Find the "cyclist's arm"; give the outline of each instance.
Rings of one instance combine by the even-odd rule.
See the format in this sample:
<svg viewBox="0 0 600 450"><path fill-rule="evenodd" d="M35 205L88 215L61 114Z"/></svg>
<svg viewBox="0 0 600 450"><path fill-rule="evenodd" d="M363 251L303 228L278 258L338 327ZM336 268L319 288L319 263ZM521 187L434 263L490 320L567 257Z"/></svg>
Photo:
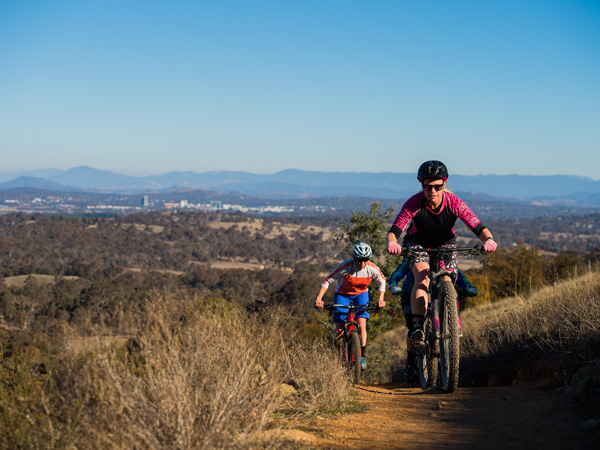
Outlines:
<svg viewBox="0 0 600 450"><path fill-rule="evenodd" d="M409 272L406 262L402 260L402 262L396 269L392 274L388 282L388 287L391 293L393 294L397 293L399 289L398 286L399 281L406 276Z"/></svg>
<svg viewBox="0 0 600 450"><path fill-rule="evenodd" d="M379 291L378 307L381 308L385 307L385 302L384 297L385 291Z"/></svg>
<svg viewBox="0 0 600 450"><path fill-rule="evenodd" d="M322 299L324 295L327 290L327 287L322 285L321 286L319 292L316 298L315 305L316 307L323 308L323 304L324 306Z"/></svg>
<svg viewBox="0 0 600 450"><path fill-rule="evenodd" d="M463 273L463 272L458 269L457 270L457 284L461 289L466 290L467 287L471 284Z"/></svg>
<svg viewBox="0 0 600 450"><path fill-rule="evenodd" d="M422 207L423 195L421 192L413 196L406 201L395 219L388 233L388 244L390 241L397 242L399 236L401 235L402 231L406 229L412 219Z"/></svg>
<svg viewBox="0 0 600 450"><path fill-rule="evenodd" d="M406 292L408 292L412 291L414 284L414 278L413 274L409 272L409 273L406 277L402 286L402 290Z"/></svg>
<svg viewBox="0 0 600 450"><path fill-rule="evenodd" d="M451 211L455 214L457 218L460 218L465 225L480 239L481 239L485 231L489 232L479 219L467 205L459 198L456 195L447 193L446 197L447 204ZM481 240L485 241L485 239Z"/></svg>
<svg viewBox="0 0 600 450"><path fill-rule="evenodd" d="M491 238L493 241L493 236L491 232L488 228L484 227L479 236L479 238L484 244L488 238Z"/></svg>
<svg viewBox="0 0 600 450"><path fill-rule="evenodd" d="M466 277L460 270L457 270L457 284L458 290L468 296L476 296L478 293L477 289Z"/></svg>
<svg viewBox="0 0 600 450"><path fill-rule="evenodd" d="M381 309L385 306L385 302L384 299L386 282L385 278L383 274L379 268L373 264L372 265L376 270L375 277L379 284L379 296L378 305Z"/></svg>

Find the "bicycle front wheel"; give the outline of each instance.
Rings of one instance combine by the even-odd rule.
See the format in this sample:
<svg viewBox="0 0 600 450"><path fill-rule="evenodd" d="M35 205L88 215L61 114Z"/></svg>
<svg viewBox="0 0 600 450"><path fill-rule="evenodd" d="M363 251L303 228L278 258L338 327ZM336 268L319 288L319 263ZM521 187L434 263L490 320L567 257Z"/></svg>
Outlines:
<svg viewBox="0 0 600 450"><path fill-rule="evenodd" d="M425 330L425 342L423 346L416 350L419 375L421 386L424 389L435 386L437 380L438 370L438 362L437 353L435 347L435 340L431 316L427 316L424 326Z"/></svg>
<svg viewBox="0 0 600 450"><path fill-rule="evenodd" d="M352 332L351 336L349 361L351 365L351 369L352 383L357 385L360 381L361 375L361 346L360 337L357 332Z"/></svg>
<svg viewBox="0 0 600 450"><path fill-rule="evenodd" d="M457 388L459 379L459 331L458 320L457 295L453 285L450 281L443 281L440 290L440 325L441 329L440 350L440 376L443 389L448 393L452 392Z"/></svg>

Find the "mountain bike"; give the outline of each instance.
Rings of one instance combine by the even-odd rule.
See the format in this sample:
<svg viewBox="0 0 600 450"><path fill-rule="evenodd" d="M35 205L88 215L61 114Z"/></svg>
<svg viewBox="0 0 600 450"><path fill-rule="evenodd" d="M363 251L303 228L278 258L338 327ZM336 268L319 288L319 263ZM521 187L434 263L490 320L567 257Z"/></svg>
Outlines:
<svg viewBox="0 0 600 450"><path fill-rule="evenodd" d="M416 359L419 371L419 377L422 388L434 387L438 381L441 386L446 392L451 393L457 388L459 379L460 345L460 338L462 334L457 295L454 285L455 281L455 271L447 271L442 256L448 253L455 252L461 254L478 255L484 253L482 245L473 247L410 249L402 252L405 257L412 253L425 250L430 256L430 284L428 305L423 323L425 336L424 344L419 347L415 348Z"/></svg>
<svg viewBox="0 0 600 450"><path fill-rule="evenodd" d="M334 337L336 350L337 353L344 366L349 370L353 384L359 384L361 377L361 348L360 327L356 318L355 314L362 311L371 311L379 307L375 304L367 303L369 304L355 306L353 305L331 304L325 304L324 308L332 312L337 308L348 309L347 319L344 326L342 335L338 337Z"/></svg>

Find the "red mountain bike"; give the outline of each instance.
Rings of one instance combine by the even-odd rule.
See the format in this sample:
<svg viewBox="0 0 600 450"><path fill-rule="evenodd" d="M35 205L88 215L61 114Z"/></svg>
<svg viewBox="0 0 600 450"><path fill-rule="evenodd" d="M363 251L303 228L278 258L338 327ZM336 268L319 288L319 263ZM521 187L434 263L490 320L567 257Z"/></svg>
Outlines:
<svg viewBox="0 0 600 450"><path fill-rule="evenodd" d="M360 327L355 316L356 313L362 311L371 311L378 308L376 304L368 304L356 306L352 305L330 304L325 304L324 308L330 311L340 308L348 309L347 319L341 336L335 340L336 351L345 367L349 370L353 384L359 384L361 377L361 350Z"/></svg>
<svg viewBox="0 0 600 450"><path fill-rule="evenodd" d="M419 370L419 376L422 388L433 387L438 381L442 388L449 393L457 389L459 378L460 346L461 326L457 296L454 286L456 272L446 270L442 255L453 252L474 255L485 253L482 246L475 247L447 248L409 249L402 253L406 256L412 252L425 251L430 255L430 283L428 307L424 319L425 340L423 345L415 349L417 363Z"/></svg>

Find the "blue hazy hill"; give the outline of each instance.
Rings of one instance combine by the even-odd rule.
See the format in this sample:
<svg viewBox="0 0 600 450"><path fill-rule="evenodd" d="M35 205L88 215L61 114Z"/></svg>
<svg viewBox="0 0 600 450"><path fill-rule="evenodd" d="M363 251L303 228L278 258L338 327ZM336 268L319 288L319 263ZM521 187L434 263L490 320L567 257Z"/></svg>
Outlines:
<svg viewBox="0 0 600 450"><path fill-rule="evenodd" d="M178 171L143 177L136 177L105 170L99 170L84 165L63 171L52 169L30 172L21 172L12 177L8 174L0 174L0 181L4 181L0 190L15 186L6 183L21 177L20 186L39 187L42 179L56 184L53 189L75 189L129 193L149 191L165 191L185 188L210 190L216 192L237 193L263 198L293 198L347 196L355 196L388 199L406 198L418 191L419 185L414 173L373 172L324 172L289 169L270 174L258 174L230 171L215 171L199 173L191 171ZM449 179L448 187L455 192L509 199L548 202L566 202L584 205L600 205L600 182L590 178L564 175L539 176L525 175L453 175Z"/></svg>

